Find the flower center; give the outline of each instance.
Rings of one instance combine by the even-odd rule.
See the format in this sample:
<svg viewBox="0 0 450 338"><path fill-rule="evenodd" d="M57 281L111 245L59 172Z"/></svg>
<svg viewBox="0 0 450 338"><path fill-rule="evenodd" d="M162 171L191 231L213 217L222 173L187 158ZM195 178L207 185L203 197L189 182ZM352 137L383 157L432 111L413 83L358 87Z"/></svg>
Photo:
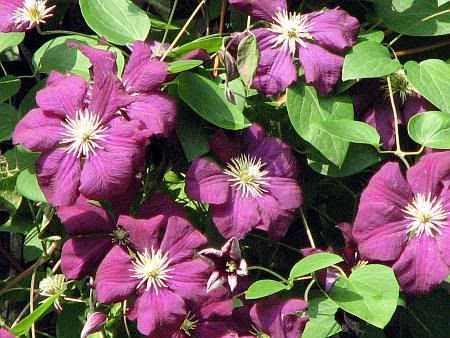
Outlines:
<svg viewBox="0 0 450 338"><path fill-rule="evenodd" d="M134 262L133 261L134 268L129 271L134 272L133 277L137 278L141 280L137 287L138 288L146 282L146 291L150 290L153 287L158 295L158 288L166 288L167 286L166 281L172 277L168 273L174 269L168 267L170 266L171 260L168 256L167 251L164 255L160 248L155 251L152 246L150 253L146 248L143 254L138 252Z"/></svg>
<svg viewBox="0 0 450 338"><path fill-rule="evenodd" d="M120 245L126 245L126 244L128 241L128 237L129 235L127 231L121 227L117 227L113 232L113 240L112 238L113 243L117 243Z"/></svg>
<svg viewBox="0 0 450 338"><path fill-rule="evenodd" d="M230 273L232 273L236 272L237 268L237 263L233 260L231 260L226 262L226 271Z"/></svg>
<svg viewBox="0 0 450 338"><path fill-rule="evenodd" d="M436 198L432 198L430 193L426 198L424 194L418 193L414 197L412 202L402 210L406 214L405 218L411 221L407 227L407 232L411 237L416 236L420 236L424 233L428 236L433 237L437 234L442 235L441 229L447 225L447 213L444 209L442 202Z"/></svg>
<svg viewBox="0 0 450 338"><path fill-rule="evenodd" d="M237 191L240 191L242 197L248 197L250 196L254 198L262 196L262 194L268 191L261 187L268 184L266 175L270 172L261 169L267 164L261 162L260 158L253 157L244 154L242 155L231 159L231 162L227 164L227 169L223 172L230 176L229 182L233 182L232 187L236 188Z"/></svg>
<svg viewBox="0 0 450 338"><path fill-rule="evenodd" d="M64 292L65 291L67 287L67 283L65 280L65 276L62 274L56 274L56 275L45 277L39 284L39 293L44 296L49 297L50 297L60 292Z"/></svg>
<svg viewBox="0 0 450 338"><path fill-rule="evenodd" d="M97 148L104 149L97 142L106 138L105 132L108 128L103 126L103 121L98 115L86 109L84 110L77 110L75 119L71 119L70 117L66 117L66 121L61 123L66 130L61 134L65 137L60 142L60 144L68 144L65 148L66 151L74 153L78 158L82 156L88 158L91 151L95 156L95 149Z"/></svg>
<svg viewBox="0 0 450 338"><path fill-rule="evenodd" d="M288 12L286 10L277 12L273 19L274 21L269 29L269 31L276 33L278 35L272 40L273 48L277 48L281 46L284 48L288 48L290 52L294 55L296 50L296 45L299 44L306 49L306 45L303 39L313 39L313 36L309 32L309 30L312 26L312 24L307 22L308 17L294 12Z"/></svg>
<svg viewBox="0 0 450 338"><path fill-rule="evenodd" d="M392 90L393 94L398 94L401 100L402 105L408 97L416 93L416 91L407 78L405 73L403 69L402 69L389 76L390 77ZM389 91L389 87L386 82L381 88L385 92L384 96L388 99L390 95Z"/></svg>
<svg viewBox="0 0 450 338"><path fill-rule="evenodd" d="M45 20L53 16L51 12L56 6L52 6L47 8L46 4L47 0L24 0L22 6L16 9L13 14L11 18L15 23L17 28L19 28L24 25L28 23L27 29L31 28L33 24L45 23Z"/></svg>
<svg viewBox="0 0 450 338"><path fill-rule="evenodd" d="M190 311L189 311L186 318L183 322L181 326L181 330L183 330L187 336L191 336L193 330L195 330L197 326L198 320L195 320L195 315L191 314Z"/></svg>

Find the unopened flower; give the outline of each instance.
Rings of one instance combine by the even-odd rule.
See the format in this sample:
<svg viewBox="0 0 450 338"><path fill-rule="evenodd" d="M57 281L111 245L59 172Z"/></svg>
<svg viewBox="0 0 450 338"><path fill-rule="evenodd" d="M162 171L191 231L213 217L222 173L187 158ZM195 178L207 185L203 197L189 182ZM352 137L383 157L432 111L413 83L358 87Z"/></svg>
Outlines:
<svg viewBox="0 0 450 338"><path fill-rule="evenodd" d="M148 135L139 121L127 121L115 112L134 101L125 92L118 78L112 74L95 80L88 95L88 85L82 77L73 75L64 75L54 71L49 76L46 87L38 92L36 98L39 108L33 109L18 123L13 134L13 143L22 145L33 151L43 152L36 162L36 172L39 183L49 203L56 206L72 205L80 193L91 199L103 200L122 193L129 187L135 169L143 162L143 150L147 142Z"/></svg>
<svg viewBox="0 0 450 338"><path fill-rule="evenodd" d="M205 249L198 252L198 255L205 258L213 264L214 269L207 283L207 292L210 292L216 289L225 283L228 283L230 289L232 292L236 288L238 281L238 277L247 276L248 273L246 260L242 258L238 240L234 236L224 244L220 250L212 248Z"/></svg>
<svg viewBox="0 0 450 338"><path fill-rule="evenodd" d="M101 263L96 273L95 286L98 301L105 303L112 303L125 300L132 296L137 298L131 306L129 318L137 320L137 328L142 334L156 337L167 336L172 332L178 332L188 314L185 301L196 301L198 297L206 294L206 281L210 273L209 265L199 258L193 259L194 251L206 243L206 238L189 223L182 218L174 216L169 218L162 241L160 235L162 229L151 224L141 227L137 232L141 238L140 242L135 243L134 250L116 246L108 253Z"/></svg>
<svg viewBox="0 0 450 338"><path fill-rule="evenodd" d="M81 333L80 338L86 338L90 335L101 330L106 322L107 318L107 316L103 313L99 312L95 312L88 315L87 320L83 328Z"/></svg>
<svg viewBox="0 0 450 338"><path fill-rule="evenodd" d="M153 53L149 44L142 41L137 41L133 44L131 56L126 65L121 79L126 93L133 98L132 103L121 109L122 114L128 119L135 120L142 122L151 135L162 136L168 136L174 128L176 117L176 101L161 91L161 87L166 80L168 75L168 64L152 57ZM72 43L70 46L79 48L81 52L87 56L92 64L92 73L94 79L101 79L111 74L117 74L116 56L114 52L106 51L98 49L85 45Z"/></svg>
<svg viewBox="0 0 450 338"><path fill-rule="evenodd" d="M448 188L450 180L450 152L426 154L419 162L408 170L405 179L400 170L398 163L387 163L375 174L362 194L358 211L353 228L353 236L358 246L362 260L382 262L392 266L402 289L407 292L415 294L423 294L429 292L446 278L450 271L450 241L449 212L450 192Z"/></svg>
<svg viewBox="0 0 450 338"><path fill-rule="evenodd" d="M303 14L288 11L286 0L269 1L265 0L228 0L232 5L256 19L268 22L268 28L260 28L251 31L257 38L261 56L253 82L253 87L267 95L274 95L283 91L293 82L297 79L297 70L293 60L297 53L305 73L306 82L314 84L320 94L329 93L340 78L343 64L343 53L355 44L359 28L359 21L340 9L327 10Z"/></svg>
<svg viewBox="0 0 450 338"><path fill-rule="evenodd" d="M264 131L260 126L255 124L241 134L235 133L229 137L222 131L217 133L210 141L211 148L217 157L225 164L221 167L217 164L201 158L194 160L186 175L186 190L188 197L211 205L213 220L222 235L227 238L235 237L240 239L253 228L257 228L267 231L271 239L276 240L283 236L292 220L295 210L302 204L302 196L300 187L297 181L297 168L295 160L288 146L278 139L266 136Z"/></svg>
<svg viewBox="0 0 450 338"><path fill-rule="evenodd" d="M101 261L114 246L133 247L142 240L140 232L143 227L147 227L151 224L165 226L169 217L176 215L183 217L185 212L178 205L163 194L155 193L148 198L140 208L136 216L132 217L127 216L133 199L126 195L121 196L120 200L128 200L127 206L117 206L116 199L112 201L118 220L113 220L106 210L91 204L83 197L78 198L74 205L58 208L57 214L69 235L69 239L63 245L61 256L61 269L66 277L70 279L79 279L89 275L94 275L97 268ZM134 191L129 191L130 195L134 195Z"/></svg>
<svg viewBox="0 0 450 338"><path fill-rule="evenodd" d="M47 7L48 0L0 0L0 32L13 32L29 30L40 24L45 24L47 19L51 18L53 16L52 11L56 6Z"/></svg>

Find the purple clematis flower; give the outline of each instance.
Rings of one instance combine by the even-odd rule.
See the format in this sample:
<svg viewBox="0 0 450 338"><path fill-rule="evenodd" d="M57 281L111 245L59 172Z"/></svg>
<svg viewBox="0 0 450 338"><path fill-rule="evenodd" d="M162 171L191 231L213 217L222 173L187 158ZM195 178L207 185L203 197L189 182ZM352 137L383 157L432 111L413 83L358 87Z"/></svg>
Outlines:
<svg viewBox="0 0 450 338"><path fill-rule="evenodd" d="M182 208L165 195L156 192L141 206L137 215L133 217L127 216L130 208L132 199L125 196L125 200L129 201L127 207L116 206L115 210L118 220L114 221L106 210L88 202L85 197L80 196L74 205L58 208L57 213L69 235L69 239L63 245L61 256L61 269L67 279L79 279L89 275L93 275L101 261L114 246L134 247L141 239L139 232L142 227L149 227L149 219L165 227L169 216L176 216L185 217ZM112 205L117 205L116 201L112 201ZM162 219L153 217L162 216Z"/></svg>
<svg viewBox="0 0 450 338"><path fill-rule="evenodd" d="M143 152L149 135L138 121L126 121L116 113L121 108L129 105L133 100L130 96L126 95L118 78L111 74L99 80L94 81L91 94L87 95L88 85L82 77L52 72L48 78L46 87L38 92L36 98L39 108L33 109L18 123L13 134L13 142L34 151L43 152L36 163L37 178L47 200L55 206L63 206L73 204L80 193L91 199L102 200L123 193L129 186L135 170L143 159Z"/></svg>
<svg viewBox="0 0 450 338"><path fill-rule="evenodd" d="M134 100L127 106L122 108L121 111L125 118L131 120L137 120L142 122L151 135L160 136L169 136L175 126L177 108L176 107L176 101L161 91L161 87L168 77L168 64L152 57L153 53L149 44L142 41L137 41L133 44L132 53L123 73L122 80L123 85L127 94L131 96ZM102 79L110 74L117 74L116 56L114 52L106 51L94 48L87 45L77 44L71 43L70 46L79 48L90 60L92 64L92 75L94 79L98 78Z"/></svg>
<svg viewBox="0 0 450 338"><path fill-rule="evenodd" d="M450 225L449 221L450 203L450 192L448 188L450 181L450 152L445 152L428 154L422 157L420 161L406 172L406 180L401 172L398 163L391 162L384 165L372 178L362 194L357 215L353 227L353 237L358 246L361 258L366 260L383 262L393 267L402 290L414 294L424 294L430 291L448 276L450 263Z"/></svg>
<svg viewBox="0 0 450 338"><path fill-rule="evenodd" d="M395 144L394 117L387 84L385 82L380 84L379 80L364 81L355 90L354 100L355 110L361 115L361 120L371 125L376 128L381 137L381 142L384 149L392 149ZM407 126L410 118L419 113L435 109L433 105L419 94L412 86L407 79L403 69L390 76L398 117L397 123L401 125Z"/></svg>
<svg viewBox="0 0 450 338"><path fill-rule="evenodd" d="M186 301L198 302L200 297L206 297L206 281L211 272L208 264L199 258L193 259L194 251L207 242L205 237L183 218L174 216L169 218L162 241L159 237L163 228L150 219L151 224L142 226L136 233L140 239L135 245L132 256L128 250L120 246L115 246L106 256L101 263L96 273L95 286L98 301L105 303L112 303L125 300L132 296L136 296L136 301L132 304L130 317L137 320L137 328L143 334L152 337L162 337L165 333L178 331L187 316Z"/></svg>
<svg viewBox="0 0 450 338"><path fill-rule="evenodd" d="M321 95L329 93L340 78L344 59L342 54L355 44L359 29L359 21L340 9L335 9L303 14L288 11L286 0L228 0L232 5L256 19L268 22L269 27L256 29L251 31L256 37L259 45L261 56L253 82L253 87L267 95L274 95L282 92L293 82L297 80L297 70L294 63L294 58L297 53L305 74L306 81L313 84Z"/></svg>
<svg viewBox="0 0 450 338"><path fill-rule="evenodd" d="M38 25L46 23L46 20L53 16L52 11L56 6L47 7L48 0L0 0L0 32L20 32L32 29Z"/></svg>
<svg viewBox="0 0 450 338"><path fill-rule="evenodd" d="M243 277L248 275L247 262L242 258L238 240L234 237L232 237L224 244L220 250L212 248L204 249L198 252L198 255L204 258L213 265L214 269L207 283L207 292L214 290L227 282L232 293L238 284L238 277Z"/></svg>
<svg viewBox="0 0 450 338"><path fill-rule="evenodd" d="M280 140L275 138L266 136L264 130L258 125L254 124L251 128L246 130L241 134L236 133L228 137L222 130L215 134L210 141L211 149L221 161L225 163L225 167L201 158L194 160L186 175L186 192L189 197L195 200L210 204L212 211L212 217L221 234L227 238L235 237L240 239L253 228L257 228L268 231L271 240L277 240L285 234L293 218L294 212L302 203L302 195L300 187L297 181L297 165L289 147Z"/></svg>

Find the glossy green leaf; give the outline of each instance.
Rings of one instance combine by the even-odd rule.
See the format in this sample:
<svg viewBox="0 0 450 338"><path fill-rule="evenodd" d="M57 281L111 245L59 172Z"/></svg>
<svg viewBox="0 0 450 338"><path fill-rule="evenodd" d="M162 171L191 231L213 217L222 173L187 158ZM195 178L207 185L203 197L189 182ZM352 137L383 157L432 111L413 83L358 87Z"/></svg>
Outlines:
<svg viewBox="0 0 450 338"><path fill-rule="evenodd" d="M331 266L343 261L343 260L340 256L330 253L317 253L306 257L297 262L293 267L290 272L290 279L293 279L310 274L321 269Z"/></svg>
<svg viewBox="0 0 450 338"><path fill-rule="evenodd" d="M354 143L367 144L377 147L380 145L380 136L375 128L374 128L368 124L359 121L343 120L326 120L311 125L312 128L316 128L320 130L324 131L330 135L334 136L346 141Z"/></svg>
<svg viewBox="0 0 450 338"><path fill-rule="evenodd" d="M42 243L39 237L39 233L38 228L34 227L26 234L23 244L23 258L26 263L33 261L37 259L42 255L43 251Z"/></svg>
<svg viewBox="0 0 450 338"><path fill-rule="evenodd" d="M19 115L17 111L10 104L0 103L0 142L10 139L13 131L15 127L19 120Z"/></svg>
<svg viewBox="0 0 450 338"><path fill-rule="evenodd" d="M197 67L202 64L203 64L203 60L177 60L170 63L169 64L168 72L172 74L176 73L180 73Z"/></svg>
<svg viewBox="0 0 450 338"><path fill-rule="evenodd" d="M18 175L16 184L18 192L24 197L30 200L38 202L42 202L47 203L46 199L38 183L36 175L33 168L27 168Z"/></svg>
<svg viewBox="0 0 450 338"><path fill-rule="evenodd" d="M311 128L311 125L325 120L342 119L346 119L353 120L353 107L350 99L344 96L337 96L330 98L319 98L316 91L313 86L308 86L303 83L299 82L296 86L289 88L287 92L287 107L290 120L294 128L299 135L322 153L322 155L337 166L340 167L344 161L348 150L349 142L333 136L316 128Z"/></svg>
<svg viewBox="0 0 450 338"><path fill-rule="evenodd" d="M414 61L410 61L405 64L405 70L409 81L413 86L423 96L437 107L443 111L450 112L450 65L442 60L434 59L430 59L418 63Z"/></svg>
<svg viewBox="0 0 450 338"><path fill-rule="evenodd" d="M58 294L50 297L46 300L30 314L19 322L15 327L11 329L11 332L19 336L27 334L30 329L32 324L36 322L52 307L54 303L60 295Z"/></svg>
<svg viewBox="0 0 450 338"><path fill-rule="evenodd" d="M339 308L336 303L329 299L321 292L310 292L309 297L307 315L309 320L302 334L302 338L324 338L329 337L341 331L341 326L335 321L335 314Z"/></svg>
<svg viewBox="0 0 450 338"><path fill-rule="evenodd" d="M223 38L218 36L205 36L207 37L202 37L187 43L178 47L168 54L172 57L178 57L182 56L187 53L197 49L205 49L209 53L213 53L218 51L221 47Z"/></svg>
<svg viewBox="0 0 450 338"><path fill-rule="evenodd" d="M252 284L248 289L245 294L246 299L257 299L265 297L279 292L286 289L286 285L278 281L265 279L266 280L259 280Z"/></svg>
<svg viewBox="0 0 450 338"><path fill-rule="evenodd" d="M147 13L148 16L151 24L151 28L159 29L163 30L165 29L172 30L176 30L180 28L172 24L168 25L167 22L164 21L157 16L150 13Z"/></svg>
<svg viewBox="0 0 450 338"><path fill-rule="evenodd" d="M249 34L241 40L238 46L237 55L236 65L241 78L247 89L250 89L260 58L260 54L255 34Z"/></svg>
<svg viewBox="0 0 450 338"><path fill-rule="evenodd" d="M10 98L16 94L17 94L20 89L21 85L21 80L13 76L9 75L6 76L1 78L0 79L0 102L3 102Z"/></svg>
<svg viewBox="0 0 450 338"><path fill-rule="evenodd" d="M439 149L450 149L450 113L437 111L431 111L415 115L410 120L408 124L408 132L410 136L415 142L428 147Z"/></svg>
<svg viewBox="0 0 450 338"><path fill-rule="evenodd" d="M180 110L177 118L176 129L177 135L185 154L186 158L190 161L209 152L208 135L205 121L190 111Z"/></svg>
<svg viewBox="0 0 450 338"><path fill-rule="evenodd" d="M118 48L101 45L97 45L97 40L94 38L89 38L84 36L72 35L67 36L61 36L46 42L37 50L33 56L33 64L37 71L48 74L53 70L57 70L64 73L69 72L82 76L87 79L90 79L89 69L91 65L87 57L86 57L76 48L71 48L66 44L69 42L74 42L84 44L88 44L96 48L113 51L116 54L119 74L123 70L124 64L124 58L122 53Z"/></svg>
<svg viewBox="0 0 450 338"><path fill-rule="evenodd" d="M385 36L383 31L376 30L372 30L372 31L364 33L361 33L358 37L359 40L363 41L365 40L374 41L378 43L381 43L384 39Z"/></svg>
<svg viewBox="0 0 450 338"><path fill-rule="evenodd" d="M148 34L150 30L150 20L146 12L129 0L80 0L79 2L82 14L89 27L101 37L105 37L109 41L115 44L122 45L130 44L137 40L146 40Z"/></svg>
<svg viewBox="0 0 450 338"><path fill-rule="evenodd" d="M390 54L388 49L379 43L374 41L364 41L354 46L350 52L345 57L342 74L342 78L344 81L353 79L376 78L388 75L400 69L401 65L399 61L391 58Z"/></svg>
<svg viewBox="0 0 450 338"><path fill-rule="evenodd" d="M396 309L399 295L399 286L395 277L393 270L389 267L383 265L371 264L354 269L352 273L348 278L339 278L334 285L329 295L334 302L345 311L354 315L379 328L383 328L388 324Z"/></svg>
<svg viewBox="0 0 450 338"><path fill-rule="evenodd" d="M245 90L242 83L233 81L237 86L233 88L235 90L236 104L230 102L225 98L224 90L211 80L198 74L189 72L186 72L177 77L178 89L178 93L181 99L193 109L196 113L209 122L222 128L232 130L237 130L245 128L251 125L243 113L245 102Z"/></svg>
<svg viewBox="0 0 450 338"><path fill-rule="evenodd" d="M20 44L23 40L25 36L25 32L12 32L10 33L0 33L0 53L8 49L16 46Z"/></svg>
<svg viewBox="0 0 450 338"><path fill-rule="evenodd" d="M409 1L399 0L395 1L391 0L376 0L374 2L377 15L383 19L383 23L389 28L395 31L409 35L418 36L432 36L450 34L450 12L444 12L450 8L450 4L442 4L439 7L437 0L407 0ZM437 13L443 12L441 15Z"/></svg>

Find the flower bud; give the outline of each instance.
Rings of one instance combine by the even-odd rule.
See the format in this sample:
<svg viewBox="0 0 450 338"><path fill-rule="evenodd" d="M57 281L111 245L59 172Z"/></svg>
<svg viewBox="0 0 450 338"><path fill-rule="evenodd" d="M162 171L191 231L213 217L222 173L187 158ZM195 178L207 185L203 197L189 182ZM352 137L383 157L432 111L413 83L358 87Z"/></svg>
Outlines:
<svg viewBox="0 0 450 338"><path fill-rule="evenodd" d="M107 318L107 316L103 313L99 312L95 312L88 315L87 320L82 330L80 338L85 338L92 334L101 330L106 322Z"/></svg>

